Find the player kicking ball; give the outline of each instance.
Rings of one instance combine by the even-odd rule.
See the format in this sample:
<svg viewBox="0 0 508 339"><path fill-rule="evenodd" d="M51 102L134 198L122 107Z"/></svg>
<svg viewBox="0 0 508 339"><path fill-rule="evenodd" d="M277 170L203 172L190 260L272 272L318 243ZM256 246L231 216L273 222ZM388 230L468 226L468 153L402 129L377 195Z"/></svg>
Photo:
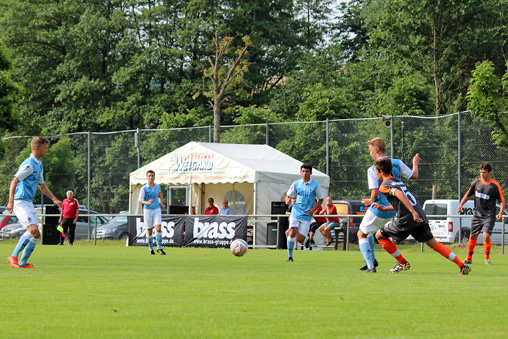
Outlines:
<svg viewBox="0 0 508 339"><path fill-rule="evenodd" d="M402 181L392 176L392 161L388 158L379 158L374 163L375 169L379 180L383 180L378 191L386 196L392 206L374 206L382 211L393 210L397 210L397 220L386 224L376 233L376 237L384 250L394 257L398 262L396 266L390 270L390 273L398 273L401 271L410 269L410 264L401 254L397 247L389 238L391 237L399 242L403 241L410 235L420 242L425 242L429 247L457 265L459 267L461 275L467 275L472 269L462 261L446 246L436 241L432 233L428 224L428 220L422 208L418 203L415 198L408 190Z"/></svg>

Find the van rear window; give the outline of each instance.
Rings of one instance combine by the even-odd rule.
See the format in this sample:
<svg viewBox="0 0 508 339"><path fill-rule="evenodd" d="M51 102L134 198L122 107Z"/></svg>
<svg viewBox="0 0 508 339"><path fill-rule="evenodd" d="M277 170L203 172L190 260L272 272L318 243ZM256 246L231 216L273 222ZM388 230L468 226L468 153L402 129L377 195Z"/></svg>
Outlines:
<svg viewBox="0 0 508 339"><path fill-rule="evenodd" d="M436 204L430 203L425 205L425 209L424 210L427 216L432 215L447 215L447 205L445 204Z"/></svg>

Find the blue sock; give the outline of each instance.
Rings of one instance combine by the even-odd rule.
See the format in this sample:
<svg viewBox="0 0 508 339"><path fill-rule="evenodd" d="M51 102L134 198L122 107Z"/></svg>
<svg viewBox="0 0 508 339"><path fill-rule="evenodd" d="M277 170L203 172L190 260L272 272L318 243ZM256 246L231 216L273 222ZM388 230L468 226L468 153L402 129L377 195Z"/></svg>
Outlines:
<svg viewBox="0 0 508 339"><path fill-rule="evenodd" d="M293 256L293 251L295 243L295 238L289 238L288 236L287 241L288 253L288 257L292 258Z"/></svg>
<svg viewBox="0 0 508 339"><path fill-rule="evenodd" d="M156 238L157 248L158 250L162 248L162 232L156 232Z"/></svg>
<svg viewBox="0 0 508 339"><path fill-rule="evenodd" d="M373 235L372 234L367 237L367 239L368 239L371 251L370 253L372 260L372 261L376 260L375 253L375 240Z"/></svg>
<svg viewBox="0 0 508 339"><path fill-rule="evenodd" d="M362 254L367 264L368 269L373 269L374 267L373 260L371 256L371 250L370 245L368 240L364 238L360 239L359 240L359 247Z"/></svg>
<svg viewBox="0 0 508 339"><path fill-rule="evenodd" d="M26 231L20 238L11 256L16 257L18 257L20 252L25 249L25 248L30 241L33 235L30 232Z"/></svg>
<svg viewBox="0 0 508 339"><path fill-rule="evenodd" d="M28 258L30 257L34 250L36 246L36 243L39 239L32 238L26 246L21 256L21 259L17 261L19 266L24 266L27 262Z"/></svg>
<svg viewBox="0 0 508 339"><path fill-rule="evenodd" d="M148 242L149 250L152 251L153 249L153 239L152 235L149 235L147 238Z"/></svg>

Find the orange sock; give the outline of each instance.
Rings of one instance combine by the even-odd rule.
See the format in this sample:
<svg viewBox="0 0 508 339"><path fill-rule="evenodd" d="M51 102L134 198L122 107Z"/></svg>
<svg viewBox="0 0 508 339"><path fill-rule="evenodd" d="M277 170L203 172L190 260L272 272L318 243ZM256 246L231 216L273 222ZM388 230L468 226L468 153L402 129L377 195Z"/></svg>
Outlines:
<svg viewBox="0 0 508 339"><path fill-rule="evenodd" d="M433 249L433 250L437 252L449 260L454 262L460 268L462 268L464 264L455 254L452 250L445 245L442 244L438 242L437 243Z"/></svg>
<svg viewBox="0 0 508 339"><path fill-rule="evenodd" d="M474 239L470 238L468 242L467 255L467 260L472 260L472 258L477 241L477 239Z"/></svg>
<svg viewBox="0 0 508 339"><path fill-rule="evenodd" d="M400 264L404 264L408 261L400 254L400 252L394 243L389 239L378 239L379 242L384 250L394 257Z"/></svg>
<svg viewBox="0 0 508 339"><path fill-rule="evenodd" d="M489 259L490 255L491 247L491 240L490 240L487 242L484 241L484 247L485 255L485 259Z"/></svg>

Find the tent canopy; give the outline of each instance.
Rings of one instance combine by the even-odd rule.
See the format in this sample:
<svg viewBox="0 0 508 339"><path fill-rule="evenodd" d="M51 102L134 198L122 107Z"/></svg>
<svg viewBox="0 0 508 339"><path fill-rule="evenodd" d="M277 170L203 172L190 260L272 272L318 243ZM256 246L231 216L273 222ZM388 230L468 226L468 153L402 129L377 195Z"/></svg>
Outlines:
<svg viewBox="0 0 508 339"><path fill-rule="evenodd" d="M191 204L199 207L202 200L209 196L214 196L213 191L222 185L244 187L242 194L245 198L246 204L251 206L246 209L247 214L270 214L270 201L280 201L292 182L300 178L300 170L301 162L267 145L234 144L189 142L189 143L142 167L130 174L131 212L137 212L137 195L141 186L146 183L146 171L153 170L156 174L156 183L170 185L189 185L194 192ZM329 187L329 176L314 169L311 178L319 182L325 196ZM198 186L203 196L196 193ZM216 200L221 200L223 196L216 196ZM245 187L250 187L247 192Z"/></svg>

